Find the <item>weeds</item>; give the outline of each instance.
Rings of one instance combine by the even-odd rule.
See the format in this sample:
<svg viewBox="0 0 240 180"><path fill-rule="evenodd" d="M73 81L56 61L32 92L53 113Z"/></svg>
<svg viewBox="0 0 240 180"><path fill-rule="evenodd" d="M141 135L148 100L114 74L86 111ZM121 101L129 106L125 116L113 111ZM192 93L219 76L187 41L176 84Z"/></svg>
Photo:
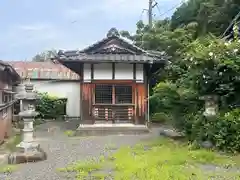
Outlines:
<svg viewBox="0 0 240 180"><path fill-rule="evenodd" d="M226 179L230 177L235 179L239 178L240 174L239 172L231 172L224 171L214 172L206 172L201 169L200 165L212 165L222 167L223 169L226 164L230 167L237 167L238 163L235 159L235 157L225 155L221 155L215 152L209 150L197 149L193 150L186 144L162 138L149 142L138 144L133 147L122 147L115 153L113 155L106 158L102 157L103 158L89 160L85 162L80 162L62 169L59 171L66 172L76 172L78 180L88 177L96 177L100 174L102 179L110 176L109 173L111 172L113 178L117 180L123 180L134 179L143 180L147 179L156 180L162 179L163 180L170 180L174 179L183 180L196 179L200 180L220 178Z"/></svg>

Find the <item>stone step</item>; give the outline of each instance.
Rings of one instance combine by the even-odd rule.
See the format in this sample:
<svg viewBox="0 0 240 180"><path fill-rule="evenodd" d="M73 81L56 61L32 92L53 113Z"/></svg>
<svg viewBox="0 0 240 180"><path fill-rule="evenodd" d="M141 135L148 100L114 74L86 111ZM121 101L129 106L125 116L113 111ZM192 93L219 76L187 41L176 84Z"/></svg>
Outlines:
<svg viewBox="0 0 240 180"><path fill-rule="evenodd" d="M76 135L79 136L95 136L114 135L132 135L148 133L150 132L148 127L143 125L135 125L137 126L127 125L102 125L96 124L98 125L85 125L79 126L76 132Z"/></svg>
<svg viewBox="0 0 240 180"><path fill-rule="evenodd" d="M7 162L8 153L1 153L0 156L0 165L6 164Z"/></svg>

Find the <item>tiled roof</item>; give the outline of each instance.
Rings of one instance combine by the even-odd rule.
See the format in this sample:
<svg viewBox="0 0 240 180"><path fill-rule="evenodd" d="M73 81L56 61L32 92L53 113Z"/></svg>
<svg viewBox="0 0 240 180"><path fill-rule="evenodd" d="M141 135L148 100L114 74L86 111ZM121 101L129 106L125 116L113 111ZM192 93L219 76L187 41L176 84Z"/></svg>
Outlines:
<svg viewBox="0 0 240 180"><path fill-rule="evenodd" d="M0 66L4 67L3 68L3 69L0 68L0 70L5 70L7 69L10 73L14 81L16 82L20 81L20 76L19 75L11 65L12 64L10 64L5 61L0 60Z"/></svg>
<svg viewBox="0 0 240 180"><path fill-rule="evenodd" d="M12 62L7 62L13 66L13 67L21 77L22 78L39 79L43 79L62 80L75 80L79 79L79 75L62 65L51 62L41 62L23 61L10 61Z"/></svg>
<svg viewBox="0 0 240 180"><path fill-rule="evenodd" d="M162 63L166 62L167 57L165 52L151 52L144 50L141 48L135 45L132 41L127 39L120 36L113 35L102 39L82 50L59 51L56 58L58 59L61 64L63 60L64 61L69 61L94 62L125 62L146 63L150 63L157 62Z"/></svg>
<svg viewBox="0 0 240 180"><path fill-rule="evenodd" d="M121 36L111 35L113 36L106 37L102 39L87 47L80 51L80 52L85 53L89 53L87 52L97 47L97 46L101 46L99 45L103 44L112 39L117 39L121 41L137 51L141 52L142 53L146 53L146 51L139 47L135 45L134 44L132 40L131 42L131 40Z"/></svg>
<svg viewBox="0 0 240 180"><path fill-rule="evenodd" d="M76 61L76 60L80 62L118 62L133 63L131 62L140 63L148 63L161 62L165 62L165 58L163 58L163 55L159 57L152 55L144 55L146 54L141 55L117 54L94 54L90 55L86 54L77 54L77 52L74 56L72 53L70 57L67 53L62 55L57 59L61 62L62 61L68 60L66 61Z"/></svg>

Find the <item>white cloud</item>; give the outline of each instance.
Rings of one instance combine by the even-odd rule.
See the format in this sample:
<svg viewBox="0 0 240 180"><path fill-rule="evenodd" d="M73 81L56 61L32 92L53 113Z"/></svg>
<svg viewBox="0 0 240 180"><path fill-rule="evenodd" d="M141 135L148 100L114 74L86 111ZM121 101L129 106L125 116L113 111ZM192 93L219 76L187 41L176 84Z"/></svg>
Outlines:
<svg viewBox="0 0 240 180"><path fill-rule="evenodd" d="M49 24L41 23L36 23L32 24L26 24L17 26L18 29L25 31L42 31L50 28L51 26Z"/></svg>
<svg viewBox="0 0 240 180"><path fill-rule="evenodd" d="M114 22L114 25L125 26L124 29L130 30L130 23L137 21L140 17L142 10L148 8L148 0L92 0L86 1L72 0L71 2L68 0L60 0L53 10L56 17L49 17L43 22L39 19L32 17L33 22L25 24L12 24L3 30L2 31L0 46L4 47L1 51L2 54L11 54L13 49L18 50L19 54L32 54L37 51L54 48L59 49L63 48L68 49L83 48L89 43L96 40L102 36L101 34ZM170 7L178 4L182 0L156 0L159 2L159 6L162 12L164 12ZM95 33L94 25L102 26ZM27 8L32 8L34 4L27 4ZM70 23L74 21L81 21L82 23ZM83 27L80 27L83 23L87 24ZM26 4L30 0L25 0ZM107 22L104 25L105 18ZM154 12L157 13L156 7ZM133 23L132 28L135 27Z"/></svg>
<svg viewBox="0 0 240 180"><path fill-rule="evenodd" d="M141 10L145 8L145 9L148 8L148 1L144 0L103 0L103 2L101 4L100 8L107 13L111 13L111 15L117 14L118 15L120 14L125 16L128 15L134 14L138 14L142 11Z"/></svg>
<svg viewBox="0 0 240 180"><path fill-rule="evenodd" d="M4 39L8 42L11 47L24 46L33 44L37 44L41 43L48 42L48 43L57 39L61 37L62 33L62 32L58 30L58 28L53 25L46 23L35 23L31 24L26 24L16 25L11 28L5 35Z"/></svg>
<svg viewBox="0 0 240 180"><path fill-rule="evenodd" d="M65 17L72 19L77 18L77 19L86 18L90 15L96 13L103 13L109 15L108 17L125 17L131 15L138 15L141 13L142 9L147 7L149 3L145 0L102 0L100 1L96 1L95 3L88 1L90 2L84 5L83 5L79 3L79 6L65 8L63 13Z"/></svg>
<svg viewBox="0 0 240 180"><path fill-rule="evenodd" d="M77 18L78 19L85 18L90 14L94 12L94 10L92 9L86 8L80 7L82 8L68 8L64 10L63 15L64 17L68 19L73 20Z"/></svg>
<svg viewBox="0 0 240 180"><path fill-rule="evenodd" d="M110 19L117 18L115 19L121 18L125 18L135 16L140 16L143 9L148 9L148 1L146 0L104 0L94 1L92 0L87 3L83 5L79 0L79 5L72 7L64 8L63 12L64 16L72 20L80 19L84 19L92 15L96 15L98 12L101 17L102 14L107 15L106 18L112 18ZM184 0L157 0L159 9L160 9L161 13L167 13L165 12L169 10L165 8L163 8L167 5L168 9L170 6L170 8L175 6L180 5L180 3L186 1ZM159 13L158 11L157 16Z"/></svg>

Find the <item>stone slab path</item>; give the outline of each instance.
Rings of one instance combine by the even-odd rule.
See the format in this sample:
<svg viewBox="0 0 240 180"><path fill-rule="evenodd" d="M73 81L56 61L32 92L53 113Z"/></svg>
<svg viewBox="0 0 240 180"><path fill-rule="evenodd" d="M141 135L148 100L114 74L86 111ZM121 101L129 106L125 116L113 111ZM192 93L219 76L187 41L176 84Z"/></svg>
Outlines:
<svg viewBox="0 0 240 180"><path fill-rule="evenodd" d="M18 165L18 170L10 174L0 174L0 179L3 180L66 180L67 178L59 174L56 169L65 167L69 164L76 162L80 160L85 160L89 158L97 157L104 153L107 146L111 144L118 148L123 145L133 145L143 140L158 136L158 132L156 128L150 134L138 135L128 135L124 136L116 135L97 137L68 137L64 134L64 130L61 128L55 128L55 132L48 132L48 127L53 124L46 123L41 125L37 128L36 136L38 141L43 149L47 152L48 158L47 160L41 162L24 164Z"/></svg>

